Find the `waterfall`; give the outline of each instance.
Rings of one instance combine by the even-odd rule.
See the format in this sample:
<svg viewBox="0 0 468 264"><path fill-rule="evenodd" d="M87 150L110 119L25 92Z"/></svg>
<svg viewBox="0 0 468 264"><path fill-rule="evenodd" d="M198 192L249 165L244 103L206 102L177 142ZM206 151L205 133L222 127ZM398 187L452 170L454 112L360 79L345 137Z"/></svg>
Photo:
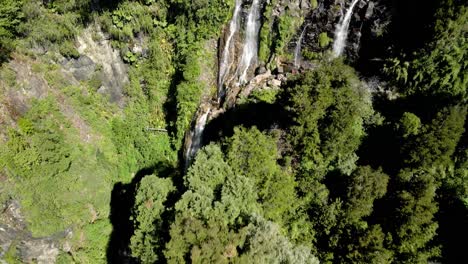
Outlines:
<svg viewBox="0 0 468 264"><path fill-rule="evenodd" d="M245 37L242 54L238 70L240 74L239 77L239 83L243 84L247 82L246 78L247 72L252 63L256 62L258 50L258 41L259 25L260 21L259 17L260 1L258 0L253 0L252 6L250 8L245 29Z"/></svg>
<svg viewBox="0 0 468 264"><path fill-rule="evenodd" d="M200 115L196 121L195 128L192 132L191 130L190 134L191 142L190 142L185 155L185 168L187 169L197 152L200 148L202 143L202 138L205 127L211 108L208 108Z"/></svg>
<svg viewBox="0 0 468 264"><path fill-rule="evenodd" d="M346 45L346 41L347 39L349 26L353 12L353 10L355 6L359 0L353 0L344 17L341 18L339 22L335 31L335 38L333 46L333 53L334 57L337 57L341 55Z"/></svg>
<svg viewBox="0 0 468 264"><path fill-rule="evenodd" d="M223 86L225 79L226 74L228 73L233 63L231 59L232 56L231 53L232 40L235 34L238 30L239 20L239 16L241 8L242 0L236 0L233 16L229 24L229 34L226 39L223 51L221 58L219 67L218 82L218 102L224 97L225 92Z"/></svg>
<svg viewBox="0 0 468 264"><path fill-rule="evenodd" d="M306 30L309 25L307 23L304 28L296 44L296 46L294 54L294 64L295 68L297 68L301 65L298 64L300 63L299 60L301 55L301 51L302 41Z"/></svg>

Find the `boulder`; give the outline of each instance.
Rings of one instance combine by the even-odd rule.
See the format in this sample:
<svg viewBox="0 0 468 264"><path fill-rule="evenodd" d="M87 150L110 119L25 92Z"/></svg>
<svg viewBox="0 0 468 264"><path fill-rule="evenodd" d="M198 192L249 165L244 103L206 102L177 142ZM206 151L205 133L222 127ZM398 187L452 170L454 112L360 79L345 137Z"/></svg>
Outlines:
<svg viewBox="0 0 468 264"><path fill-rule="evenodd" d="M366 10L365 15L365 19L367 19L371 18L374 12L375 4L374 2L370 1Z"/></svg>
<svg viewBox="0 0 468 264"><path fill-rule="evenodd" d="M89 80L92 76L96 69L96 64L89 57L85 55L81 55L78 59L72 59L67 62L64 66L67 70L71 72L73 76L76 80L81 81Z"/></svg>
<svg viewBox="0 0 468 264"><path fill-rule="evenodd" d="M267 86L274 87L280 87L282 83L280 80L276 79L273 79L269 80L267 84L269 85Z"/></svg>

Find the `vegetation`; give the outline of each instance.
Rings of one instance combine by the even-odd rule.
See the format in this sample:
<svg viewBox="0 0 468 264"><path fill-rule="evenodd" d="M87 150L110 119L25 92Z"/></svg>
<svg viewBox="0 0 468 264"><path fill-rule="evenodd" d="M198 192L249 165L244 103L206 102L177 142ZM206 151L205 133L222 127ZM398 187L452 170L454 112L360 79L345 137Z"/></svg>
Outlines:
<svg viewBox="0 0 468 264"><path fill-rule="evenodd" d="M23 16L21 9L22 3L21 1L7 0L2 0L0 3L0 63L7 58L14 45L13 43L14 37L17 33L17 28L20 23Z"/></svg>
<svg viewBox="0 0 468 264"><path fill-rule="evenodd" d="M318 38L319 45L321 48L325 48L329 46L329 45L333 40L329 37L328 36L326 32L323 32L319 34L319 40Z"/></svg>
<svg viewBox="0 0 468 264"><path fill-rule="evenodd" d="M234 7L234 1L183 0L67 1L0 0L0 208L10 200L19 200L26 225L24 233L47 238L60 248L58 263L334 263L466 263L465 244L457 240L467 236L468 203L467 36L468 8L462 0L440 0L435 2L428 28L429 40L415 49L413 43L397 43L391 30L383 32L390 48L380 55L384 59L378 76L387 93L377 91L357 63L371 63L330 57L303 46L304 64L300 69L290 69L290 45L305 16L304 11L278 0L262 2L259 39L259 65L275 71L262 85L274 84L275 88L255 87L247 98L228 98L226 105L216 101L217 43ZM184 165L185 141L201 102L212 107L201 147L188 169ZM16 237L0 254L9 263L23 263L21 245ZM329 28L313 34L321 48L330 46ZM117 51L101 62L95 49L102 46ZM319 2L312 0L311 10L318 8ZM1 213L0 224L10 225Z"/></svg>

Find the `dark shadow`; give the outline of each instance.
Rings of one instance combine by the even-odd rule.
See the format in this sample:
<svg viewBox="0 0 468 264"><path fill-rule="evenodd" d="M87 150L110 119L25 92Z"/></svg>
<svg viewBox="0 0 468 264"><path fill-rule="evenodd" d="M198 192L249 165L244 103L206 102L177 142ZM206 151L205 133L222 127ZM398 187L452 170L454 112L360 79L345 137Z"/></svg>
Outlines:
<svg viewBox="0 0 468 264"><path fill-rule="evenodd" d="M138 186L141 180L146 176L155 173L162 178L171 176L175 169L167 164L158 163L153 167L140 170L134 177L130 183L126 184L119 182L114 185L111 196L111 202L110 204L111 210L109 218L113 228L107 247L106 255L107 257L107 262L112 264L119 263L125 264L134 263L139 263L136 259L132 257L129 247L130 243L130 239L134 232L133 222L131 220L132 212L135 202L135 198ZM168 204L173 204L177 197L169 197ZM169 216L164 215L162 219L169 220Z"/></svg>
<svg viewBox="0 0 468 264"><path fill-rule="evenodd" d="M172 77L166 101L164 102L163 107L166 114L165 117L166 124L168 124L167 129L170 136L174 138L177 132L176 130L177 112L177 87L183 79L183 73L180 69L176 69L176 71ZM175 150L175 146L171 146L174 148Z"/></svg>
<svg viewBox="0 0 468 264"><path fill-rule="evenodd" d="M438 190L437 201L439 206L439 210L435 216L437 221L439 224L439 229L437 230L436 243L442 245L442 263L468 263L468 256L465 251L468 243L468 208L464 202L461 199L466 192L462 184L452 185L445 184ZM468 146L468 119L465 123L465 132L458 145L454 160L456 168L463 168L464 165L468 158L465 153ZM459 176L461 181L463 182L460 174Z"/></svg>
<svg viewBox="0 0 468 264"><path fill-rule="evenodd" d="M418 94L395 100L389 100L384 97L374 97L374 109L385 117L384 125L381 126L368 128L367 133L368 136L364 138L362 143L357 153L360 158L358 162L361 165L369 165L375 168L382 167L387 174L394 175L403 167L405 157L407 150L401 148L407 144L409 139L402 138L396 127L404 112L410 112L416 114L421 120L422 124L429 124L444 107L452 105L456 100L441 96L426 96Z"/></svg>
<svg viewBox="0 0 468 264"><path fill-rule="evenodd" d="M439 210L436 215L437 222L439 223L439 227L437 231L436 243L442 245L442 253L443 263L468 263L468 256L466 253L466 247L468 240L468 209L464 203L459 198L454 195L443 194L438 200L439 206ZM450 190L442 190L440 191L450 193Z"/></svg>
<svg viewBox="0 0 468 264"><path fill-rule="evenodd" d="M328 187L326 188L330 191L329 195L329 199L332 200L340 199L343 201L347 200L346 199L346 195L348 186L350 185L349 180L350 182L350 176L343 175L339 170L335 170L330 172L326 175L324 179L324 184Z"/></svg>
<svg viewBox="0 0 468 264"><path fill-rule="evenodd" d="M286 111L278 104L271 104L260 102L262 103L251 103L239 105L228 110L209 122L204 131L203 146L211 142L218 142L225 137L231 137L234 132L234 128L237 126L251 127L255 126L260 130L266 130L279 127L283 127L288 120Z"/></svg>

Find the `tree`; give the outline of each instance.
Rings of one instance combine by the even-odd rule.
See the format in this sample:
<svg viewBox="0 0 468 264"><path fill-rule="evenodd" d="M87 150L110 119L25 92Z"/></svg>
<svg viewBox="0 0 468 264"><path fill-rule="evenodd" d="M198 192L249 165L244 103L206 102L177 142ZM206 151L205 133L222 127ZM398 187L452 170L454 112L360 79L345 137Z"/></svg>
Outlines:
<svg viewBox="0 0 468 264"><path fill-rule="evenodd" d="M340 210L334 214L335 222L328 224L328 233L321 233L319 239L318 250L328 261L332 261L336 263L389 263L391 256L391 252L385 248L384 244L386 237L379 225L369 225L366 218L370 216L373 211L374 201L384 196L386 192L389 177L379 170L374 170L368 166L363 166L354 171L351 175L345 177L346 190L342 199Z"/></svg>
<svg viewBox="0 0 468 264"><path fill-rule="evenodd" d="M389 59L390 63L386 66L385 71L397 80L404 89L405 94L417 94L439 96L455 98L462 96L466 99L468 83L468 43L466 39L468 20L468 8L463 1L458 1L449 0L445 1L440 1L441 6L437 12L436 21L434 24L434 36L432 42L428 43L426 48L420 51L415 52L412 58L404 61L404 57L400 60L399 58Z"/></svg>
<svg viewBox="0 0 468 264"><path fill-rule="evenodd" d="M416 135L418 134L421 127L421 121L418 116L414 114L409 112L405 112L402 116L399 122L398 127L403 137L406 138L410 136Z"/></svg>
<svg viewBox="0 0 468 264"><path fill-rule="evenodd" d="M162 228L163 221L162 214L167 210L164 204L171 192L176 191L170 179L163 179L159 178L155 175L149 175L142 179L138 187L133 210L133 220L135 228L134 234L131 238L130 247L133 256L137 258L143 263L153 263L159 259L160 251L163 245L162 234L164 231Z"/></svg>
<svg viewBox="0 0 468 264"><path fill-rule="evenodd" d="M346 246L346 252L339 256L341 257L342 263L353 263L366 264L370 263L375 264L393 263L393 256L392 251L386 248L385 245L387 243L385 234L384 234L380 225L373 225L368 228L363 230L358 229L351 232L350 237L351 241L345 244Z"/></svg>
<svg viewBox="0 0 468 264"><path fill-rule="evenodd" d="M409 156L405 162L416 166L430 167L436 165L447 165L451 163L451 158L455 151L457 145L464 131L464 127L467 111L467 106L454 106L452 107L448 107L439 112L429 125L424 126L419 136L412 142L411 142L405 146Z"/></svg>
<svg viewBox="0 0 468 264"><path fill-rule="evenodd" d="M348 218L349 223L357 224L361 221L363 217L369 216L372 212L374 201L384 196L387 190L387 185L390 178L380 170L376 171L372 170L372 168L368 166L360 167L349 176L347 187L347 191L345 199L345 213L344 217Z"/></svg>
<svg viewBox="0 0 468 264"><path fill-rule="evenodd" d="M319 179L325 175L328 170L339 170L346 174L351 173L355 167L354 163L357 159L355 152L359 146L364 135L364 125L374 114L369 94L362 86L354 71L337 60L331 63L325 63L318 68L290 82L285 95L286 99L285 108L289 109L294 121L291 131L290 139L297 152L295 154L300 158L301 168L312 173Z"/></svg>
<svg viewBox="0 0 468 264"><path fill-rule="evenodd" d="M244 253L240 257L240 263L279 263L315 264L319 263L318 259L311 253L311 249L306 246L302 245L297 246L290 242L287 237L281 234L280 227L274 223L266 220L258 216L254 216L250 225L246 228L247 236L245 246L243 249Z"/></svg>
<svg viewBox="0 0 468 264"><path fill-rule="evenodd" d="M283 221L287 213L292 209L294 205L291 201L295 200L295 181L293 176L281 168L277 163L279 155L277 148L278 137L263 134L255 127L251 129L237 128L234 129L234 135L227 142L227 159L230 165L236 173L251 178L255 183L256 189L258 190L259 202L263 205L265 216L269 219L279 223Z"/></svg>
<svg viewBox="0 0 468 264"><path fill-rule="evenodd" d="M395 254L395 261L405 263L427 263L429 259L440 255L439 248L431 244L436 233L438 225L434 220L434 215L438 209L435 199L437 184L435 179L438 178L436 170L432 169L428 170L422 169L403 169L398 176L400 188L395 194L396 206L392 219L389 220L392 227L393 247Z"/></svg>
<svg viewBox="0 0 468 264"><path fill-rule="evenodd" d="M8 57L9 52L13 49L13 39L16 33L17 33L16 29L20 22L23 16L21 9L22 5L22 1L12 0L0 0L0 62L4 60Z"/></svg>
<svg viewBox="0 0 468 264"><path fill-rule="evenodd" d="M229 259L237 256L236 248L241 245L246 232L242 232L252 214L261 213L261 209L257 202L257 193L253 180L244 176L235 174L231 168L224 160L224 155L219 147L215 145L209 145L199 152L194 163L190 168L185 178L185 185L187 189L175 206L175 222L171 225L170 234L171 239L167 244L165 255L169 263L181 263L190 260L195 263L201 263L214 262L227 263Z"/></svg>

